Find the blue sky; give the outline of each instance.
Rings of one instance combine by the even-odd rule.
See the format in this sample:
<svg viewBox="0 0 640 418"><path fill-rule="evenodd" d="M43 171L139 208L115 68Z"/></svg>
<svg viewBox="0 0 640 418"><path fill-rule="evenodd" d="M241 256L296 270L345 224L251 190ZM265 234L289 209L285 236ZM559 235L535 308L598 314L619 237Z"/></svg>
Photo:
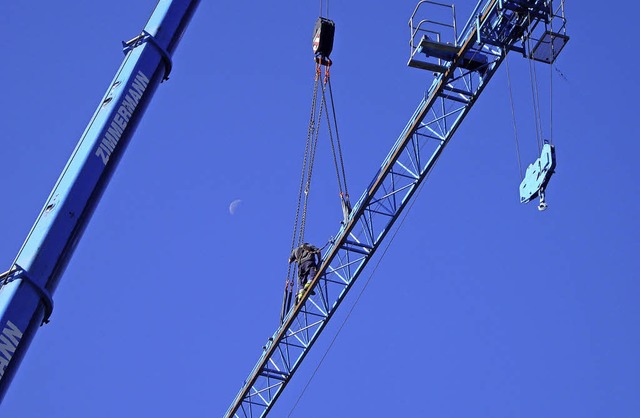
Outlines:
<svg viewBox="0 0 640 418"><path fill-rule="evenodd" d="M639 317L639 191L636 157L639 153L634 58L625 39L635 39L631 19L638 6L624 1L614 14L593 1L567 2L570 42L553 68L554 101L553 136L559 166L548 188L549 211L518 203L519 178L505 67L500 69L451 141L383 258L380 253L360 279L276 405L271 416L314 417L637 417L640 413ZM0 408L6 417L202 417L223 415L261 353L261 346L277 327L314 80L310 36L319 8L318 2L287 1L267 2L202 2L175 55L171 80L160 86L94 215L57 290L51 323L39 330ZM123 58L119 43L138 34L156 3L152 0L104 2L3 2L0 6L0 44L3 50L0 155L0 193L5 196L1 219L0 261L8 268ZM408 67L408 20L415 2L331 2L329 16L337 23L332 77L349 186L354 201L367 186L431 82L431 74ZM319 150L306 238L320 245L339 229L340 207L327 144ZM514 53L510 58L523 165L535 160L536 155L528 66ZM302 393L378 260L380 264L324 361ZM457 1L459 23L466 21L475 1ZM243 201L233 216L227 208L236 198ZM540 75L549 77L549 68L540 66Z"/></svg>

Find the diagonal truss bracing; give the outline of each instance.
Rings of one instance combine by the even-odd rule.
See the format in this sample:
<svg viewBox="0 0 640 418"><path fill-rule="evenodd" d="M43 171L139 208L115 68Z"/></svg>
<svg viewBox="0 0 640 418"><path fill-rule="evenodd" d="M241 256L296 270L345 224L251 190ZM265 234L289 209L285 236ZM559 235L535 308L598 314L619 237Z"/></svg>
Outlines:
<svg viewBox="0 0 640 418"><path fill-rule="evenodd" d="M460 53L446 65L446 70L436 76L427 94L420 103L372 181L353 208L346 224L342 225L334 241L326 251L321 265L311 287L316 294L306 293L301 302L291 309L281 325L263 348L263 353L224 417L261 417L267 414L348 292L375 252L421 183L427 176L458 127L508 52L521 34L544 18L538 13L533 20L528 10L550 10L550 0L483 0L475 21L471 19L461 36ZM466 70L462 58L477 55L482 56L484 64ZM513 14L513 8L521 12Z"/></svg>

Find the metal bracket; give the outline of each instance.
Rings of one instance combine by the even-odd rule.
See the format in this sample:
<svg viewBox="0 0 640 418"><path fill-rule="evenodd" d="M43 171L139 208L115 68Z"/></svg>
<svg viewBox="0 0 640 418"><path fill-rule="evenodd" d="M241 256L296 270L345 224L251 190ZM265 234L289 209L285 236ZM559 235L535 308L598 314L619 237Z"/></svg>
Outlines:
<svg viewBox="0 0 640 418"><path fill-rule="evenodd" d="M5 273L0 277L2 280L0 283L0 287L1 287L19 279L30 285L40 297L45 309L44 316L40 326L48 323L53 310L53 300L48 290L32 280L27 276L26 271L17 265L15 266L18 268Z"/></svg>
<svg viewBox="0 0 640 418"><path fill-rule="evenodd" d="M126 42L122 41L123 47L123 51L125 54L146 42L148 42L154 46L160 53L164 62L165 66L165 73L162 81L169 80L169 75L172 69L172 60L169 54L157 41L152 35L147 32L148 31L143 30L141 34L134 38Z"/></svg>

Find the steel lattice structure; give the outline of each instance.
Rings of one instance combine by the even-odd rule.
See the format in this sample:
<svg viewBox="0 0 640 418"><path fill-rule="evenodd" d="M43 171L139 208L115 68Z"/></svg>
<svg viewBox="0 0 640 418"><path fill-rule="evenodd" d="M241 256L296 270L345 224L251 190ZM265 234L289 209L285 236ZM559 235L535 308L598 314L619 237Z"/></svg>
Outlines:
<svg viewBox="0 0 640 418"><path fill-rule="evenodd" d="M510 50L521 52L528 58L548 62L553 61L568 39L564 33L564 7L554 11L550 0L481 0L459 37L454 33L454 43L432 42L430 36L422 36L433 32L413 23L413 15L410 23L412 34L410 65L437 72L436 77L372 181L353 208L347 222L341 226L334 241L323 255L322 263L311 285L316 295L307 292L300 303L293 307L263 349L263 353L224 417L255 417L267 414L354 283L366 266L422 182L433 168L438 158L469 111ZM562 20L557 33L549 30L555 18ZM425 53L429 57L424 62L416 58L417 53ZM535 47L526 48L525 40L534 41ZM421 1L416 9L426 3L442 6L433 2ZM543 56L545 46L552 54ZM422 37L414 44L415 36Z"/></svg>

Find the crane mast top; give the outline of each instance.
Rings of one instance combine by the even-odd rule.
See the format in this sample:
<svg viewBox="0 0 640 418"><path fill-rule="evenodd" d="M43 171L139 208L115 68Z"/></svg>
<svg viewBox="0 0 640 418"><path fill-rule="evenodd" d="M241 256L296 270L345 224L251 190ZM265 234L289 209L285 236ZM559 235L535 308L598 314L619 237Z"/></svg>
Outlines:
<svg viewBox="0 0 640 418"><path fill-rule="evenodd" d="M481 0L477 4L465 26L458 32L454 7L433 1L421 0L408 21L411 33L409 66L433 72L435 76L427 94L420 102L369 185L352 209L323 255L318 271L302 300L288 311L281 325L268 340L260 357L224 416L229 417L258 417L266 416L339 306L431 169L461 123L508 53L514 50L528 59L552 64L567 41L563 0L556 9L552 0ZM429 13L435 9L450 9L453 18L447 22L428 19Z"/></svg>

